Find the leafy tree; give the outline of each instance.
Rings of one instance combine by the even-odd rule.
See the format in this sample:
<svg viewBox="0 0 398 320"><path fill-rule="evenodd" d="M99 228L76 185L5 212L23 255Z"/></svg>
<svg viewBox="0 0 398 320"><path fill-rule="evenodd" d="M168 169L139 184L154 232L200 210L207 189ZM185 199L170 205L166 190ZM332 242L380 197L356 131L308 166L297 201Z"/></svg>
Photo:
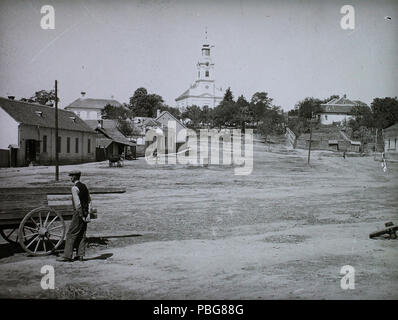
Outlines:
<svg viewBox="0 0 398 320"><path fill-rule="evenodd" d="M48 102L55 102L55 91L54 89L52 90L47 90L49 91L43 90L37 91L33 96L28 99L24 98L21 99L21 101L34 102L38 103L42 105L47 105ZM58 99L58 103L60 101L59 97Z"/></svg>
<svg viewBox="0 0 398 320"><path fill-rule="evenodd" d="M264 92L257 92L251 97L250 108L251 113L253 116L253 121L257 123L262 119L266 113L266 111L270 109L273 99L268 96L268 93Z"/></svg>
<svg viewBox="0 0 398 320"><path fill-rule="evenodd" d="M235 115L235 122L239 123L243 131L244 132L246 125L247 122L251 122L253 118L253 115L250 109L250 104L245 98L242 94L241 96L239 96L236 103L236 107L237 111Z"/></svg>
<svg viewBox="0 0 398 320"><path fill-rule="evenodd" d="M190 121L191 126L196 127L198 127L201 121L202 117L202 111L199 106L194 105L192 106L188 106L182 115L183 118L187 118L191 120Z"/></svg>
<svg viewBox="0 0 398 320"><path fill-rule="evenodd" d="M312 118L321 111L320 104L324 102L319 99L311 97L308 97L303 100L297 103L298 110L298 114L301 119L305 119L308 120Z"/></svg>
<svg viewBox="0 0 398 320"><path fill-rule="evenodd" d="M117 129L125 136L131 136L140 134L140 130L134 126L134 123L129 119L120 119L120 118L116 120L117 122Z"/></svg>
<svg viewBox="0 0 398 320"><path fill-rule="evenodd" d="M388 127L398 122L398 98L384 97L386 98L375 98L371 104L371 108L373 115L374 127L381 129Z"/></svg>
<svg viewBox="0 0 398 320"><path fill-rule="evenodd" d="M204 106L202 110L201 111L201 123L207 126L212 124L212 108L211 110L208 106Z"/></svg>
<svg viewBox="0 0 398 320"><path fill-rule="evenodd" d="M134 116L149 117L156 117L157 109L162 109L163 105L163 98L156 94L149 94L145 88L141 87L135 91L133 96L130 98L130 102L129 107L133 112Z"/></svg>
<svg viewBox="0 0 398 320"><path fill-rule="evenodd" d="M231 90L230 87L228 87L224 95L223 101L229 101L229 102L233 101L234 98Z"/></svg>
<svg viewBox="0 0 398 320"><path fill-rule="evenodd" d="M127 119L132 117L132 112L128 107L127 105L119 106L115 106L108 104L101 110L102 119Z"/></svg>

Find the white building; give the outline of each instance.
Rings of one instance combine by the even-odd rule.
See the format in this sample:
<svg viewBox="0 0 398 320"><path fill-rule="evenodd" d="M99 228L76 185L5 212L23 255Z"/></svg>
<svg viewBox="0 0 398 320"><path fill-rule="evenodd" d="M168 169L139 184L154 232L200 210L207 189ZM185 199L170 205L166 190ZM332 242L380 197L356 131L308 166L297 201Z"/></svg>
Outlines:
<svg viewBox="0 0 398 320"><path fill-rule="evenodd" d="M102 120L101 111L107 104L118 107L122 106L118 101L111 99L98 99L88 98L84 99L84 94L82 94L82 97L77 99L63 109L73 112L83 120Z"/></svg>
<svg viewBox="0 0 398 320"><path fill-rule="evenodd" d="M209 44L204 44L201 50L202 54L197 64L197 79L185 92L175 99L178 108L185 108L189 106L195 105L201 108L205 106L212 108L216 107L223 99L223 93L221 88L217 88L215 83L214 62L212 61L210 52L211 48Z"/></svg>
<svg viewBox="0 0 398 320"><path fill-rule="evenodd" d="M344 121L347 121L352 118L352 111L353 107L358 106L368 106L361 101L357 100L350 100L346 98L346 94L342 97L333 99L325 104L320 104L321 112L319 113L320 123L326 125L336 123L340 123Z"/></svg>

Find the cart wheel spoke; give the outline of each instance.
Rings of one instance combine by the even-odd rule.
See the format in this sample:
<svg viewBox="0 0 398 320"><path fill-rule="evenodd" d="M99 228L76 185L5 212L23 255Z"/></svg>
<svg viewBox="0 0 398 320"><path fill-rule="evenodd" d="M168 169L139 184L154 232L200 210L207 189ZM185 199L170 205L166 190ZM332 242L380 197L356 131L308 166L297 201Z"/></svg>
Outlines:
<svg viewBox="0 0 398 320"><path fill-rule="evenodd" d="M25 225L24 228L36 233L37 231L37 229L30 227Z"/></svg>
<svg viewBox="0 0 398 320"><path fill-rule="evenodd" d="M45 255L51 253L59 247L64 239L66 227L62 216L49 207L45 206L33 210L24 217L20 225L18 233L19 237L19 242L21 246L27 253L38 256L39 255Z"/></svg>
<svg viewBox="0 0 398 320"><path fill-rule="evenodd" d="M37 252L37 250L39 246L41 239L39 236L38 239L36 246L34 250L34 252Z"/></svg>
<svg viewBox="0 0 398 320"><path fill-rule="evenodd" d="M63 225L61 225L48 229L48 231L52 231L60 228L63 228Z"/></svg>
<svg viewBox="0 0 398 320"><path fill-rule="evenodd" d="M47 214L44 224L44 228L46 226L48 219L50 215L50 210Z"/></svg>
<svg viewBox="0 0 398 320"><path fill-rule="evenodd" d="M36 236L27 246L26 244L26 248L29 248L31 245L32 244L36 241L39 236L40 235L36 235Z"/></svg>

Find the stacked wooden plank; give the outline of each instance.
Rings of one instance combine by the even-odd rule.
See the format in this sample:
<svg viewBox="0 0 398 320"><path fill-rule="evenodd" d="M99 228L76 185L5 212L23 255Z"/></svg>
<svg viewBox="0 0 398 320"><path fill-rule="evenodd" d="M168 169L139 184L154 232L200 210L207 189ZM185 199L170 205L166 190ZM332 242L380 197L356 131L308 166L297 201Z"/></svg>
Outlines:
<svg viewBox="0 0 398 320"><path fill-rule="evenodd" d="M17 227L25 215L34 209L43 206L49 206L63 216L64 220L69 220L73 214L71 191L71 185L67 186L36 187L16 188L0 188L0 228ZM89 189L91 194L124 193L126 189L107 187L90 187Z"/></svg>

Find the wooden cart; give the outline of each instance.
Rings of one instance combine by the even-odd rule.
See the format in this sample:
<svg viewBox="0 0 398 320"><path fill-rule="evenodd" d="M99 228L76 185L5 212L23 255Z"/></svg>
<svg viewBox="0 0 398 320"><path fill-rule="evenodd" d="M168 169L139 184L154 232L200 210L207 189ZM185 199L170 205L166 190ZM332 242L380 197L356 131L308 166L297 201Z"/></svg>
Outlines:
<svg viewBox="0 0 398 320"><path fill-rule="evenodd" d="M66 228L65 221L71 220L74 213L71 198L71 186L54 186L52 187L0 188L0 234L4 239L10 243L19 243L23 250L29 254L34 256L47 255L55 251L62 243L66 234ZM91 194L120 193L124 193L126 189L116 188L107 188L95 187L89 189ZM52 198L57 199L52 202Z"/></svg>

